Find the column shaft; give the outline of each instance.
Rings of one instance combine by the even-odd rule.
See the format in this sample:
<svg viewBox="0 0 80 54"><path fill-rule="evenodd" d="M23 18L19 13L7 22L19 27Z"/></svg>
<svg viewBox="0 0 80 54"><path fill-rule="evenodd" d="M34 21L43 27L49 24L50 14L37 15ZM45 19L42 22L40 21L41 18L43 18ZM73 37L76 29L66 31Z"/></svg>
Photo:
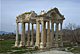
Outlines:
<svg viewBox="0 0 80 54"><path fill-rule="evenodd" d="M22 40L24 40L24 44L23 44L25 47L25 22L24 25L24 29L23 27L24 31L23 29L23 35L24 39Z"/></svg>
<svg viewBox="0 0 80 54"><path fill-rule="evenodd" d="M62 22L60 25L60 33L61 31L60 39L60 43L61 41L60 45L62 47L63 46L62 35Z"/></svg>
<svg viewBox="0 0 80 54"><path fill-rule="evenodd" d="M50 48L51 47L50 44L50 24L48 20L48 23L47 28L48 26L47 31L47 47Z"/></svg>
<svg viewBox="0 0 80 54"><path fill-rule="evenodd" d="M22 22L21 29L21 41L23 41L23 30L24 26Z"/></svg>
<svg viewBox="0 0 80 54"><path fill-rule="evenodd" d="M20 47L25 45L24 34L24 23L22 21L21 30L21 36Z"/></svg>
<svg viewBox="0 0 80 54"><path fill-rule="evenodd" d="M53 48L53 31L54 27L53 26L53 22L51 20L51 45Z"/></svg>
<svg viewBox="0 0 80 54"><path fill-rule="evenodd" d="M28 38L27 42L27 46L30 46L30 23L28 23L28 34L27 38Z"/></svg>
<svg viewBox="0 0 80 54"><path fill-rule="evenodd" d="M43 49L44 47L44 21L41 21L41 39L40 48Z"/></svg>
<svg viewBox="0 0 80 54"><path fill-rule="evenodd" d="M32 47L34 42L33 39L33 25L32 23L32 27L31 36L31 45Z"/></svg>
<svg viewBox="0 0 80 54"><path fill-rule="evenodd" d="M53 34L52 41L53 39L52 44L54 48L54 43L55 45L54 40L54 22L53 25Z"/></svg>
<svg viewBox="0 0 80 54"><path fill-rule="evenodd" d="M40 33L39 35L40 31L40 26L39 21L36 21L37 25L36 23L36 41L35 45L39 47L40 41L40 35L39 37Z"/></svg>
<svg viewBox="0 0 80 54"><path fill-rule="evenodd" d="M56 31L55 42L55 47L58 47L58 24L60 23L56 23Z"/></svg>
<svg viewBox="0 0 80 54"><path fill-rule="evenodd" d="M44 22L44 46L46 46L47 39L46 30L46 22Z"/></svg>
<svg viewBox="0 0 80 54"><path fill-rule="evenodd" d="M16 37L15 46L18 46L18 36L19 32L18 27L18 23L16 23Z"/></svg>

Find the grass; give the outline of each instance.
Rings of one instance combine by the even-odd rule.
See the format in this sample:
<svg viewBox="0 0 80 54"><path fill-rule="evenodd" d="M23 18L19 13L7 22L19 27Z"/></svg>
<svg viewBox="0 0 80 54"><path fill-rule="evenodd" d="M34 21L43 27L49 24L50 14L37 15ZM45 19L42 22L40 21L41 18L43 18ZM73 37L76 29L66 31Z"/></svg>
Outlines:
<svg viewBox="0 0 80 54"><path fill-rule="evenodd" d="M6 52L12 50L12 46L14 45L15 40L13 39L5 39L7 40L0 41L0 53Z"/></svg>
<svg viewBox="0 0 80 54"><path fill-rule="evenodd" d="M80 49L79 48L75 48L70 52L77 52L78 53L79 52L80 54Z"/></svg>
<svg viewBox="0 0 80 54"><path fill-rule="evenodd" d="M19 51L12 53L15 54L21 54L22 53L34 51L33 49L32 51L32 49L28 51L27 49L26 51L27 47L23 47L19 48L15 47L13 49L13 47L15 43L15 39L6 39L1 41L0 42L0 53L12 52L10 51L13 50L25 50L23 51Z"/></svg>
<svg viewBox="0 0 80 54"><path fill-rule="evenodd" d="M67 48L68 49L68 52L73 52L73 53L80 53L80 47L73 47L73 46L70 47L69 45L69 48ZM65 51L65 49L62 50L62 51ZM72 48L74 48L73 50ZM72 49L72 50L71 50Z"/></svg>
<svg viewBox="0 0 80 54"><path fill-rule="evenodd" d="M27 50L25 49L29 49L27 47L23 47L19 48L15 47L13 49L13 47L15 43L15 39L6 39L4 40L0 40L0 53L12 52L10 51L13 50L22 50L20 51L14 52L11 54L20 54L28 52L32 53L32 51L37 51L35 50L31 50L33 49ZM80 52L80 48L75 48L70 52ZM74 47L71 46L68 50Z"/></svg>
<svg viewBox="0 0 80 54"><path fill-rule="evenodd" d="M27 50L23 51L18 51L11 54L20 54L28 52L31 54L32 54L33 51L37 51L35 50Z"/></svg>
<svg viewBox="0 0 80 54"><path fill-rule="evenodd" d="M19 51L15 52L10 54L20 54L28 52L26 51Z"/></svg>

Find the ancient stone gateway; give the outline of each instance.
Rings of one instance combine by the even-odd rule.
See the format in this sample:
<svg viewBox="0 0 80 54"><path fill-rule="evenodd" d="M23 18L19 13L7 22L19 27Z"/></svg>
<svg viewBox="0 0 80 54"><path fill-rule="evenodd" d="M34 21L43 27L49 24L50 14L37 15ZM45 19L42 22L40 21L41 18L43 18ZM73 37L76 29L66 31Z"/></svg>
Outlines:
<svg viewBox="0 0 80 54"><path fill-rule="evenodd" d="M40 14L38 16L35 12L35 11L26 12L22 13L15 18L17 18L16 21L16 25L17 23L16 28L16 36L15 47L28 46L28 47L31 46L36 47L36 46L40 49L48 48L55 47L62 47L63 46L62 35L62 28L63 20L65 19L63 14L62 16L56 7L52 7L54 8L51 8L47 11L42 10ZM18 38L19 29L18 26L19 28L18 24L21 23L21 40L19 46L18 43L19 43ZM28 23L28 29L27 38L27 42L25 42L25 24ZM34 45L34 38L35 36L33 34L33 29L34 31L33 27L34 29L33 25L36 24L36 41ZM32 28L31 26L32 30L31 31L32 31L31 36L30 38L30 23L32 24ZM41 36L40 33L40 24L41 26ZM47 26L47 30L46 28ZM50 28L51 26L51 30Z"/></svg>

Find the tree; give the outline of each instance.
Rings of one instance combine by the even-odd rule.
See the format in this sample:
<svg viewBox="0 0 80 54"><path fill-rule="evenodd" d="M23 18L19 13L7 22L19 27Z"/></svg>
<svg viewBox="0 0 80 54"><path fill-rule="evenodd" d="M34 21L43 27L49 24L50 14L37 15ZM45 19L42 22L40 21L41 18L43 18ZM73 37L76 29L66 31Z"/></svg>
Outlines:
<svg viewBox="0 0 80 54"><path fill-rule="evenodd" d="M71 40L73 42L77 42L78 46L80 46L80 25L76 25L76 24L69 23L68 25L67 23L65 29L70 30L71 30L71 37L72 35Z"/></svg>
<svg viewBox="0 0 80 54"><path fill-rule="evenodd" d="M68 30L72 30L72 24L70 23L65 25L67 26L65 28Z"/></svg>
<svg viewBox="0 0 80 54"><path fill-rule="evenodd" d="M75 30L74 31L73 35L74 33L74 39L77 43L79 47L80 45L80 28L78 28Z"/></svg>

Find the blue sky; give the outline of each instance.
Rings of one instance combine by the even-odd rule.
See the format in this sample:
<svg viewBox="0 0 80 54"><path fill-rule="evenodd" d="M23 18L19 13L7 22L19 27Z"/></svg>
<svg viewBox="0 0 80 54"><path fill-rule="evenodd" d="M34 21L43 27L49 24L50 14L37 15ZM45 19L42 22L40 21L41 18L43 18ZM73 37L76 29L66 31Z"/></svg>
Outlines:
<svg viewBox="0 0 80 54"><path fill-rule="evenodd" d="M53 7L57 7L62 15L64 15L66 19L65 20L63 24L63 29L65 26L65 24L70 23L68 22L74 23L78 25L80 25L80 0L0 0L0 8L1 6L0 11L0 31L14 32L15 29L16 31L16 16L19 14L23 12L27 12L33 10L37 13L39 14L41 10L45 10L46 12L49 8ZM20 25L19 26L20 28ZM27 25L26 26L27 28Z"/></svg>

